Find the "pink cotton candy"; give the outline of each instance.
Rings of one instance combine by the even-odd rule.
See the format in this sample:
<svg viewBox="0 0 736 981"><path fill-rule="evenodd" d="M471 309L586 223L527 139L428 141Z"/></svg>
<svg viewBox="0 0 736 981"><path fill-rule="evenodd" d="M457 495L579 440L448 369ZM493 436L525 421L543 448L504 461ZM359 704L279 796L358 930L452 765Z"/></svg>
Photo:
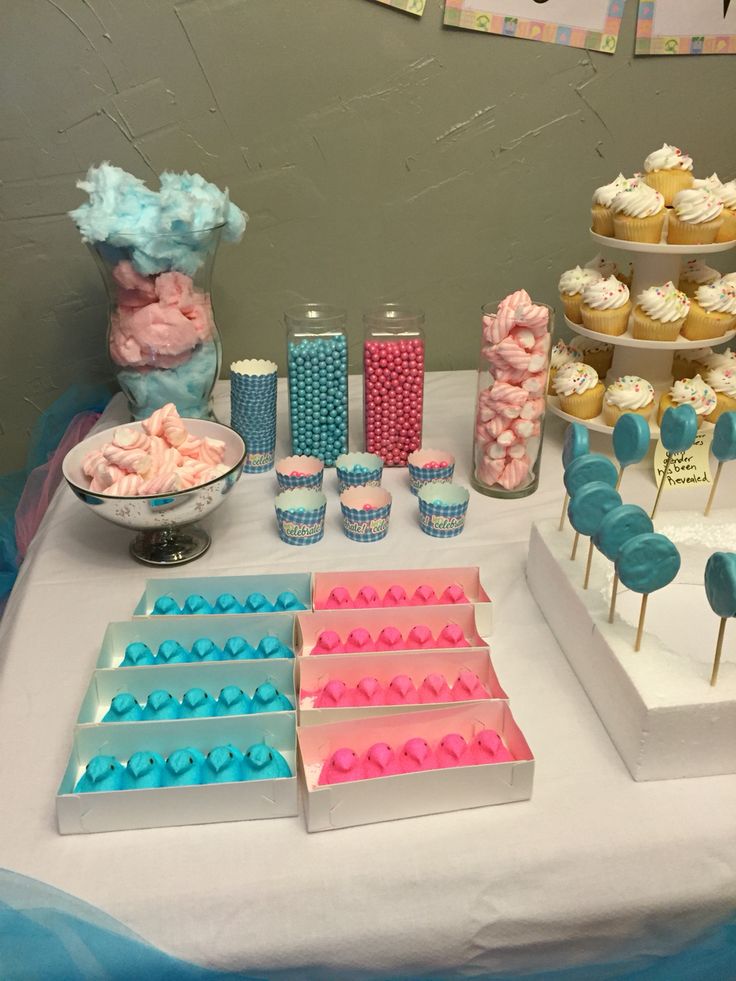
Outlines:
<svg viewBox="0 0 736 981"><path fill-rule="evenodd" d="M178 308L152 303L140 308L121 307L111 316L110 351L112 359L119 365L130 367L173 367L188 359L200 340L193 324Z"/></svg>
<svg viewBox="0 0 736 981"><path fill-rule="evenodd" d="M188 276L179 272L173 271L162 273L156 277L154 283L155 295L162 304L176 306L184 312L190 311L195 304L192 279Z"/></svg>

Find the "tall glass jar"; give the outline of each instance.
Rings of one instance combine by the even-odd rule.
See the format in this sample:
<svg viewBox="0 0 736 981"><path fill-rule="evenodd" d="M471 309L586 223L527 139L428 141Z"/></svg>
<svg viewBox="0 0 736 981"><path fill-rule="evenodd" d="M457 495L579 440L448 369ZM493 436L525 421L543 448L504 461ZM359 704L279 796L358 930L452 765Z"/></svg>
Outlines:
<svg viewBox="0 0 736 981"><path fill-rule="evenodd" d="M527 496L538 489L554 311L547 304L533 302L525 291L518 291L500 301L482 306L482 336L475 418L472 483L477 490L490 496L516 498Z"/></svg>
<svg viewBox="0 0 736 981"><path fill-rule="evenodd" d="M130 412L134 419L143 419L168 402L173 402L182 417L212 418L211 394L220 369L222 354L220 335L215 323L210 296L212 274L222 226L199 231L157 236L147 242L152 254L128 247L121 248L100 242L89 245L106 287L109 305L108 350L117 382L127 398Z"/></svg>
<svg viewBox="0 0 736 981"><path fill-rule="evenodd" d="M328 466L334 466L337 457L348 451L348 359L345 309L329 305L312 303L289 308L284 315L287 332L287 355L292 454L319 457Z"/></svg>
<svg viewBox="0 0 736 981"><path fill-rule="evenodd" d="M407 466L407 456L421 446L422 434L425 347L423 326L424 314L421 310L407 308L394 304L385 304L364 313L364 343L363 354L364 376L364 427L366 451L381 456L385 466Z"/></svg>

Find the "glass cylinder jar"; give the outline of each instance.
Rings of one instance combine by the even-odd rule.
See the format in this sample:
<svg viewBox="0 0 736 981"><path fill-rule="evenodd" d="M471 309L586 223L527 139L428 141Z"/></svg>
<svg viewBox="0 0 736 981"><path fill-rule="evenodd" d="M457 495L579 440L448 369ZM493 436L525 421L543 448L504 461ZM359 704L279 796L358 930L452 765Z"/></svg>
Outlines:
<svg viewBox="0 0 736 981"><path fill-rule="evenodd" d="M364 427L366 451L381 456L385 466L407 466L407 456L421 446L422 430L425 347L423 327L425 318L423 311L392 304L385 304L364 313L364 344L363 355L364 377Z"/></svg>
<svg viewBox="0 0 736 981"><path fill-rule="evenodd" d="M345 309L325 304L305 304L288 309L284 315L287 332L287 355L292 454L319 457L328 466L334 466L336 458L348 450L348 360Z"/></svg>
<svg viewBox="0 0 736 981"><path fill-rule="evenodd" d="M500 302L485 304L482 309L482 336L475 419L472 483L477 490L490 496L516 498L527 496L537 490L542 446L554 311L547 305L533 302L525 291L517 291Z"/></svg>
<svg viewBox="0 0 736 981"><path fill-rule="evenodd" d="M220 369L222 354L220 335L215 323L210 296L212 273L222 226L199 231L153 236L147 243L148 253L132 247L123 248L100 242L89 245L105 283L109 305L108 350L117 382L127 398L131 415L136 420L145 418L166 403L173 402L182 417L214 418L211 407L211 394Z"/></svg>

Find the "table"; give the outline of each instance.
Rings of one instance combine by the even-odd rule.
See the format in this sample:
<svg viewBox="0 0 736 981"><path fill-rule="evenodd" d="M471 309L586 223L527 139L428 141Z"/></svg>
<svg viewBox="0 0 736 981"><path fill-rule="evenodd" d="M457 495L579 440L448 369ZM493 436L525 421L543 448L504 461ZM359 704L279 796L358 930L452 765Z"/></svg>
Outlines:
<svg viewBox="0 0 736 981"><path fill-rule="evenodd" d="M66 837L55 831L54 797L68 757L74 722L108 621L129 618L149 572L127 556L128 532L96 519L64 487L56 494L22 569L1 626L0 729L0 865L64 890L115 917L156 947L196 964L288 979L382 977L528 972L665 954L694 940L736 910L736 776L637 784L631 779L527 590L524 572L530 521L559 513L562 495L560 452L563 425L550 417L539 492L525 500L502 502L472 492L465 534L452 541L433 540L420 533L405 471L387 471L384 484L395 495L389 537L372 545L352 543L341 534L334 470L327 473L328 513L324 542L299 550L278 541L273 515L274 474L243 477L229 500L207 523L214 540L210 551L181 575L249 573L257 571L479 564L496 603L492 649L495 666L538 762L532 801L308 836L301 818ZM425 443L456 452L456 481L469 484L475 374L448 371L427 376ZM647 504L654 494L651 479L643 470L626 476L625 499ZM663 495L662 509L702 504L702 489ZM352 445L361 444L359 380L351 380ZM116 397L100 422L107 427L125 419L123 402ZM281 381L279 455L286 453L285 392ZM724 475L717 503L733 500L733 478ZM219 383L216 404L219 416L227 415L227 385ZM598 977L589 966L578 977Z"/></svg>

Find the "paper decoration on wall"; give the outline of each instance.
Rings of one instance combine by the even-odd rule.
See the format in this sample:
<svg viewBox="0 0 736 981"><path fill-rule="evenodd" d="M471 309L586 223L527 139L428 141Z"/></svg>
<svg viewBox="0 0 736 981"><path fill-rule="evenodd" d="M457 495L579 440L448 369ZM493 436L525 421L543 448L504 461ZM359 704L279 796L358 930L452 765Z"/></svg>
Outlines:
<svg viewBox="0 0 736 981"><path fill-rule="evenodd" d="M446 0L444 23L451 26L507 36L590 49L612 54L615 52L625 0Z"/></svg>
<svg viewBox="0 0 736 981"><path fill-rule="evenodd" d="M736 54L736 0L645 0L639 0L635 50L636 55L665 55Z"/></svg>
<svg viewBox="0 0 736 981"><path fill-rule="evenodd" d="M387 6L402 10L415 15L421 17L424 12L426 0L377 0L377 2Z"/></svg>

